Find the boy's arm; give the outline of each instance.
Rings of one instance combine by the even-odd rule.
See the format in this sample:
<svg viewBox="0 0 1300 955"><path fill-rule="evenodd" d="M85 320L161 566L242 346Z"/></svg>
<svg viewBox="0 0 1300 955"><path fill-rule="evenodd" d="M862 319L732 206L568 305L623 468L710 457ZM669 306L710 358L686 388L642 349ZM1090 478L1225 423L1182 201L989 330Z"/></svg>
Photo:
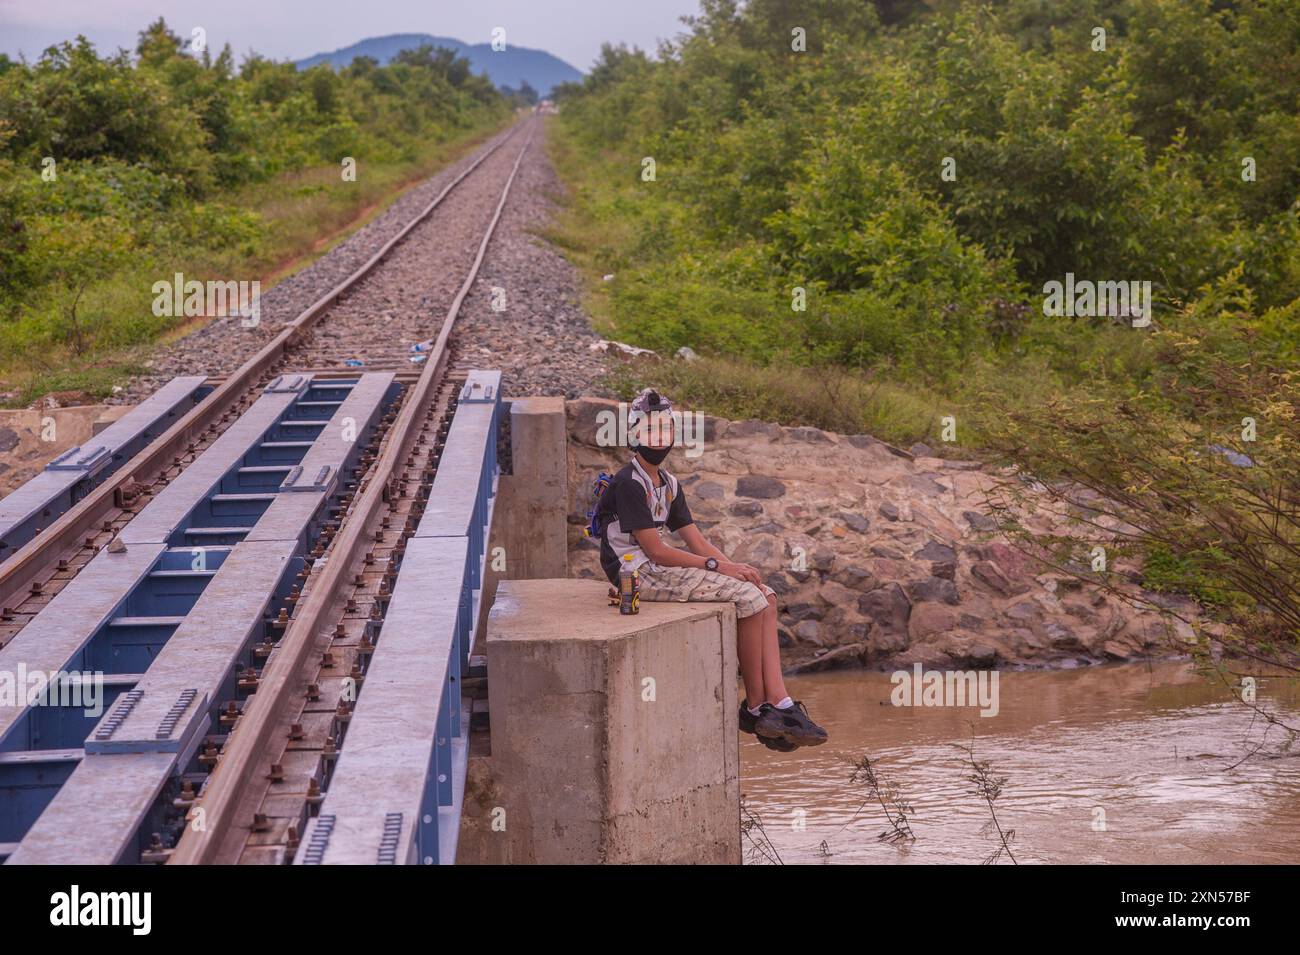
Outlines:
<svg viewBox="0 0 1300 955"><path fill-rule="evenodd" d="M695 524L691 523L676 530L691 552L707 558L711 556L723 563L730 559L715 546L710 543Z"/></svg>
<svg viewBox="0 0 1300 955"><path fill-rule="evenodd" d="M680 528L676 531L693 553L707 558L711 556L719 560L719 570L725 563L742 570L740 578L758 584L763 583L758 569L749 564L734 562L718 548L706 539L698 527L693 522ZM733 573L728 576L739 576Z"/></svg>
<svg viewBox="0 0 1300 955"><path fill-rule="evenodd" d="M640 529L633 532L641 548L653 563L664 566L705 568L707 558L711 556L718 560L718 572L734 578L761 585L761 579L757 571L750 566L731 562L719 550L707 544L697 527L693 523L677 529L692 551L683 550L672 546L661 539L656 528ZM691 542L692 536L707 548L706 552L696 551Z"/></svg>

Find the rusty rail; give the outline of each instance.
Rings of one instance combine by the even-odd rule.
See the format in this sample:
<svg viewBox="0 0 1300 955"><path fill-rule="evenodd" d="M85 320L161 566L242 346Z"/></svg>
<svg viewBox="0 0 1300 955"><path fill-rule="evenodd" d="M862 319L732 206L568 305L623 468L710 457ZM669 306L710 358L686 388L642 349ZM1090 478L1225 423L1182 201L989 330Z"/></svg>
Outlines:
<svg viewBox="0 0 1300 955"><path fill-rule="evenodd" d="M476 278L521 163L533 138L532 125L511 171L468 274L448 310L424 370L410 392L379 456L372 466L344 524L334 539L324 568L312 582L311 592L303 599L262 672L257 692L248 699L205 789L187 815L187 822L201 817L204 825L199 830L188 824L167 864L199 864L226 862L227 840L234 829L246 781L255 773L274 727L280 722L292 690L304 683L302 672L322 629L339 614L347 581L364 555L366 539L384 504L387 489L400 464L410 452L421 421L428 415L433 398L447 368L449 338L461 306Z"/></svg>

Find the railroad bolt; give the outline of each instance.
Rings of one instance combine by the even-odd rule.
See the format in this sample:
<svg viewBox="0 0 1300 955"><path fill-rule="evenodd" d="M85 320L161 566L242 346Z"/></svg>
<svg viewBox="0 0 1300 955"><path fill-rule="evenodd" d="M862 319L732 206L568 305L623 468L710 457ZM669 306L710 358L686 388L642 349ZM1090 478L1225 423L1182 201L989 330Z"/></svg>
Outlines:
<svg viewBox="0 0 1300 955"><path fill-rule="evenodd" d="M235 701L229 701L224 711L220 714L219 723L226 727L232 726L237 720L240 714L238 706Z"/></svg>
<svg viewBox="0 0 1300 955"><path fill-rule="evenodd" d="M0 609L0 620L11 621L14 616L14 612L12 608L7 606Z"/></svg>
<svg viewBox="0 0 1300 955"><path fill-rule="evenodd" d="M256 690L259 684L259 676L256 670L250 667L244 670L239 679L237 685L239 689L251 692Z"/></svg>
<svg viewBox="0 0 1300 955"><path fill-rule="evenodd" d="M289 741L301 741L305 736L303 725L299 722L296 722L291 725L288 735Z"/></svg>
<svg viewBox="0 0 1300 955"><path fill-rule="evenodd" d="M279 763L272 763L267 778L273 783L280 783L284 781L285 777L283 766Z"/></svg>
<svg viewBox="0 0 1300 955"><path fill-rule="evenodd" d="M152 833L150 847L141 852L141 862L158 864L166 862L172 850L165 848L160 833Z"/></svg>
<svg viewBox="0 0 1300 955"><path fill-rule="evenodd" d="M253 821L250 827L251 831L256 832L264 832L270 830L270 824L267 816L263 813L254 813Z"/></svg>
<svg viewBox="0 0 1300 955"><path fill-rule="evenodd" d="M340 699L335 716L336 721L341 724L345 724L350 721L351 715L351 705L348 701Z"/></svg>
<svg viewBox="0 0 1300 955"><path fill-rule="evenodd" d="M374 652L374 644L371 642L368 631L363 631L359 642L356 651L360 656L369 655Z"/></svg>
<svg viewBox="0 0 1300 955"><path fill-rule="evenodd" d="M60 571L66 571L68 568L68 563L67 559L58 559L57 569Z"/></svg>
<svg viewBox="0 0 1300 955"><path fill-rule="evenodd" d="M320 700L320 690L318 684L313 682L308 685L306 692L307 700L310 702L316 702Z"/></svg>
<svg viewBox="0 0 1300 955"><path fill-rule="evenodd" d="M375 557L373 551L368 551L365 555L364 560L365 565L372 565L375 561Z"/></svg>
<svg viewBox="0 0 1300 955"><path fill-rule="evenodd" d="M286 832L286 847L290 850L296 850L300 842L296 823L290 825Z"/></svg>
<svg viewBox="0 0 1300 955"><path fill-rule="evenodd" d="M319 805L323 800L323 796L320 789L319 782L313 777L308 780L308 786L306 798L306 802L310 805L315 806Z"/></svg>
<svg viewBox="0 0 1300 955"><path fill-rule="evenodd" d="M322 760L331 760L337 757L338 752L337 748L336 737L332 735L327 738L321 754Z"/></svg>
<svg viewBox="0 0 1300 955"><path fill-rule="evenodd" d="M345 612L355 612L358 608L357 601L352 597L348 597L345 606Z"/></svg>
<svg viewBox="0 0 1300 955"><path fill-rule="evenodd" d="M349 676L358 686L362 684L365 678L360 666L359 662L354 662L351 670Z"/></svg>
<svg viewBox="0 0 1300 955"><path fill-rule="evenodd" d="M331 651L327 650L322 653L321 666L324 668L332 668L335 664L335 660Z"/></svg>
<svg viewBox="0 0 1300 955"><path fill-rule="evenodd" d="M186 781L182 783L182 788L180 793L173 801L173 807L177 809L188 810L197 799L192 782Z"/></svg>
<svg viewBox="0 0 1300 955"><path fill-rule="evenodd" d="M30 587L31 595L40 595L42 592L43 586L40 581L33 581Z"/></svg>
<svg viewBox="0 0 1300 955"><path fill-rule="evenodd" d="M268 640L265 640L254 647L254 653L257 658L264 659L268 658L276 646Z"/></svg>

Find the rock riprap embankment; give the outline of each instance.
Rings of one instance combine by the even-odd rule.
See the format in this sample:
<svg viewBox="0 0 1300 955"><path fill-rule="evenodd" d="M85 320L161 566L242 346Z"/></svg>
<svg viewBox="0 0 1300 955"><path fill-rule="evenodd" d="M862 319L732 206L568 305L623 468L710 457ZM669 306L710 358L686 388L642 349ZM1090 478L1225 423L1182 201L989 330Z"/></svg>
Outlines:
<svg viewBox="0 0 1300 955"><path fill-rule="evenodd" d="M935 667L1064 666L1173 654L1176 640L1190 638L1190 628L1046 566L1000 536L996 521L981 508L996 478L975 462L902 455L867 435L841 435L810 428L706 417L702 451L696 456L679 446L665 464L680 477L697 524L731 558L754 565L777 593L785 661L795 669L922 664ZM599 447L601 414L618 413L616 403L587 397L568 402L571 574L600 577L597 545L581 537L593 479L600 470L613 471L627 460L627 448ZM1035 519L1044 530L1053 520L1045 514Z"/></svg>

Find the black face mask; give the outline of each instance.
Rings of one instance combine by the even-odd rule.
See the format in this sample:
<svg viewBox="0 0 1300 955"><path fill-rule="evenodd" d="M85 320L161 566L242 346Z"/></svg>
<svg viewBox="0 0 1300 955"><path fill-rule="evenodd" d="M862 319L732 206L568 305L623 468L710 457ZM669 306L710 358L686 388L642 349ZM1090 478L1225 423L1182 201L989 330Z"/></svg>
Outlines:
<svg viewBox="0 0 1300 955"><path fill-rule="evenodd" d="M672 450L673 444L670 443L667 447L659 448L638 447L636 452L647 461L653 465L658 466L665 460L669 452Z"/></svg>

